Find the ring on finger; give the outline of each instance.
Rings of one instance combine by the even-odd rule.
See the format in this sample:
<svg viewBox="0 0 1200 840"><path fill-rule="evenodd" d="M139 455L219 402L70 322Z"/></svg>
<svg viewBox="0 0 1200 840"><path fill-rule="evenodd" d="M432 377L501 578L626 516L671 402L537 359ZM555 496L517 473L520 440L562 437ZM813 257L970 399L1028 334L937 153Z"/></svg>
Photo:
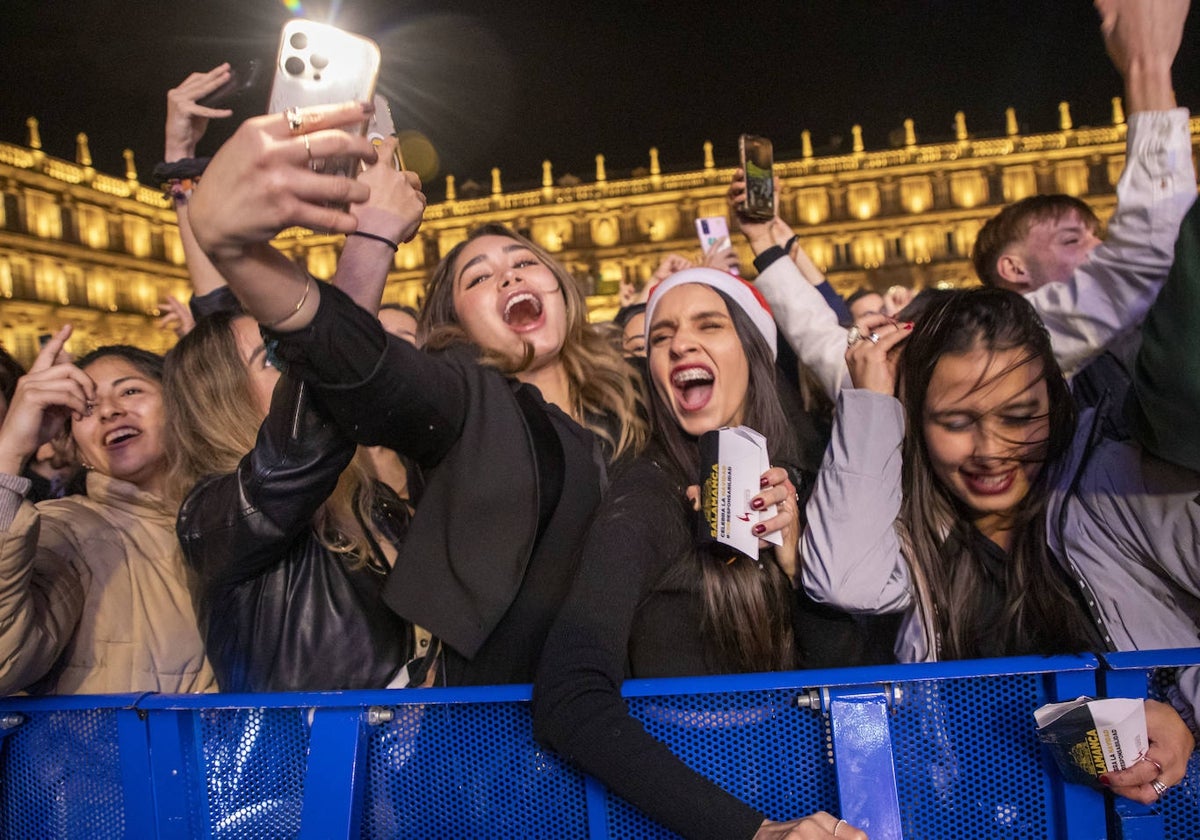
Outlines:
<svg viewBox="0 0 1200 840"><path fill-rule="evenodd" d="M1158 777L1150 782L1151 786L1155 792L1156 796L1161 798L1168 788L1168 785L1164 784Z"/></svg>
<svg viewBox="0 0 1200 840"><path fill-rule="evenodd" d="M315 164L308 134L301 135L308 158L309 167L315 169Z"/></svg>
<svg viewBox="0 0 1200 840"><path fill-rule="evenodd" d="M303 121L299 109L293 106L285 110L284 114L287 120L289 130L293 135L301 132L303 128Z"/></svg>
<svg viewBox="0 0 1200 840"><path fill-rule="evenodd" d="M863 338L863 334L857 325L855 325L850 327L847 333L847 345L850 347L854 346L857 342Z"/></svg>
<svg viewBox="0 0 1200 840"><path fill-rule="evenodd" d="M881 338L881 336L876 332L872 331L867 337L873 344L878 344Z"/></svg>
<svg viewBox="0 0 1200 840"><path fill-rule="evenodd" d="M842 825L846 823L846 819L838 819L833 828L831 833L835 838L839 829Z"/></svg>

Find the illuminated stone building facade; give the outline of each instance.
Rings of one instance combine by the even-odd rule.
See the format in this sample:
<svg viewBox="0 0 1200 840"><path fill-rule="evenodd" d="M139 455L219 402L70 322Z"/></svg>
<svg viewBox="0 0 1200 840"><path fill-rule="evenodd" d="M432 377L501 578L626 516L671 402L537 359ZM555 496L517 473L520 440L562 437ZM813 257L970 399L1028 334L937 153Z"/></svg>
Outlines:
<svg viewBox="0 0 1200 840"><path fill-rule="evenodd" d="M778 160L775 169L784 186L780 213L800 234L805 248L843 294L860 287L959 285L974 282L968 256L979 227L1004 204L1038 192L1064 192L1084 198L1106 219L1115 205L1114 186L1124 165L1125 127L1119 100L1113 100L1113 125L1073 129L1066 104L1060 105L1060 131L1022 135L1010 110L1004 137L972 137L959 113L954 141L920 144L910 121L897 148L866 152L856 125L850 153L815 157L805 133L800 158ZM157 190L140 184L129 153L124 178L95 172L84 135L78 137L75 163L43 154L35 120L31 120L27 145L0 144L0 343L27 364L36 352L37 337L70 320L77 328L69 349L79 353L102 343L127 342L162 351L175 339L153 326L159 303L170 293L186 301L188 286L173 209ZM608 180L601 156L591 183L567 176L555 182L550 161L544 164L541 188L504 192L499 171L493 170L490 190L459 188L447 177L447 200L428 207L419 237L398 249L384 301L419 304L425 276L440 257L480 222L501 222L521 230L558 257L586 289L594 319L613 314L620 279L647 279L665 253L699 254L694 219L726 213L725 195L732 170L714 166L711 145L705 143L703 167L689 172L663 173L652 148L648 168L632 177ZM295 230L286 232L278 243L320 278L331 277L343 238ZM1194 148L1200 147L1200 117L1190 124ZM746 265L751 257L743 241L739 245Z"/></svg>

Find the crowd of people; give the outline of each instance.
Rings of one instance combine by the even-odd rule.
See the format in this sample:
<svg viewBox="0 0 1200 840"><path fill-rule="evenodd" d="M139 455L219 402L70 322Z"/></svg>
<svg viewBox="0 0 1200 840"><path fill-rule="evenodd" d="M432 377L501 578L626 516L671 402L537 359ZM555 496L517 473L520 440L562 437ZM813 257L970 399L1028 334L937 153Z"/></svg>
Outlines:
<svg viewBox="0 0 1200 840"><path fill-rule="evenodd" d="M1200 345L1200 218L1187 112L1175 104L1170 75L1188 10L1187 0L1097 0L1106 47L1125 84L1128 152L1107 231L1082 200L1040 195L1007 206L981 229L972 256L982 289L837 295L784 220L741 217L747 184L739 170L728 188L729 209L755 256L752 272L725 246L693 260L670 254L648 283L625 287L614 324L590 324L579 285L551 255L511 228L485 224L448 252L431 274L420 312L380 304L395 249L416 235L426 203L417 176L393 167L392 139L377 145L351 131L374 106L355 102L248 119L200 171L196 151L209 122L231 114L198 103L230 78L228 64L191 76L169 92L165 155L195 297L172 314L181 339L165 358L131 346L105 346L71 360L68 325L48 340L27 373L4 357L0 422L0 691L40 693L267 691L534 683L534 736L684 837L865 838L861 830L824 812L777 823L688 767L630 716L619 692L624 679L1005 656L1198 646L1200 637ZM766 436L771 463L749 508L774 512L756 525L758 556L695 540L703 433L743 424ZM1145 701L1150 744L1144 760L1102 779L1116 794L1152 803L1183 778L1199 730L1200 670L1182 668L1165 702ZM270 243L292 225L347 234L333 282L319 282ZM312 160L337 155L363 162L356 179L314 171Z"/></svg>

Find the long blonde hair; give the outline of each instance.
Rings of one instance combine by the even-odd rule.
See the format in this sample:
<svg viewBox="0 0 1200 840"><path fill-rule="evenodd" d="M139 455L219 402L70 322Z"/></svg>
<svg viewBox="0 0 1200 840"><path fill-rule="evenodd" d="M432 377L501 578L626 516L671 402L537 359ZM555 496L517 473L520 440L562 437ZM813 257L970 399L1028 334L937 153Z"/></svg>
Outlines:
<svg viewBox="0 0 1200 840"><path fill-rule="evenodd" d="M581 409L581 422L612 446L614 456L641 449L648 436L648 429L640 413L636 373L598 329L588 322L586 302L577 282L556 260L529 239L502 225L486 224L471 231L467 239L453 248L436 267L426 286L426 300L419 319L419 333L425 349L438 350L455 344L470 343L455 311L453 299L453 279L456 262L467 244L482 236L502 236L519 243L530 250L556 277L566 303L567 331L559 357L568 379L571 401ZM510 375L525 370L533 362L533 348L526 343L524 356L518 360L481 347L483 361ZM603 423L590 421L598 416L609 416L617 422L616 438Z"/></svg>
<svg viewBox="0 0 1200 840"><path fill-rule="evenodd" d="M233 332L234 319L247 316L223 311L202 319L167 355L163 377L167 424L168 460L168 498L178 506L203 476L233 473L244 456L253 450L263 418L258 411L250 380ZM322 544L332 551L366 557L370 550L369 541L356 522L356 511L362 522L369 522L374 496L372 472L363 464L360 450L341 475L334 491L313 517L313 531Z"/></svg>

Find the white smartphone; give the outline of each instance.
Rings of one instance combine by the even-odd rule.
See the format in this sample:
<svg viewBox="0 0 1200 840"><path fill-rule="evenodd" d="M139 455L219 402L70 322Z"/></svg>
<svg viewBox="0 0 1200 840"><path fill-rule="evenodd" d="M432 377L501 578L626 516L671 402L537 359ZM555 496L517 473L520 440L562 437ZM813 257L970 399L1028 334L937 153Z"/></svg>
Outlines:
<svg viewBox="0 0 1200 840"><path fill-rule="evenodd" d="M695 220L696 229L704 254L708 255L714 248L728 248L731 243L726 216L715 216L713 217L702 217ZM731 273L738 274L736 268L731 268Z"/></svg>
<svg viewBox="0 0 1200 840"><path fill-rule="evenodd" d="M728 244L729 235L727 219L723 216L697 218L695 222L697 233L703 250L706 255L723 240Z"/></svg>
<svg viewBox="0 0 1200 840"><path fill-rule="evenodd" d="M270 113L284 112L288 109L353 101L372 102L381 62L380 50L374 41L345 31L333 26L302 19L292 19L285 24L282 31L268 107ZM340 158L326 161L317 160L312 163L315 171L353 176L359 171L354 159ZM357 131L364 133L368 125L365 120Z"/></svg>

